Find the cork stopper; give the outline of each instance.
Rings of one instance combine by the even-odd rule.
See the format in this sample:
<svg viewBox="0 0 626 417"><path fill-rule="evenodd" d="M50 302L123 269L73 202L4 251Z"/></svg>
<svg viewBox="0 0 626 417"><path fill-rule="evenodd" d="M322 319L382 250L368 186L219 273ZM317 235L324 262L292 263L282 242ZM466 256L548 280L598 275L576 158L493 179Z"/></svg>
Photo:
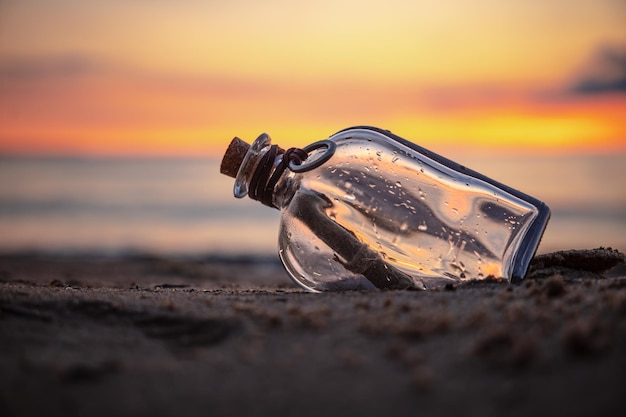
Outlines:
<svg viewBox="0 0 626 417"><path fill-rule="evenodd" d="M222 160L220 168L221 173L236 179L236 177L240 166L250 146L249 144L235 136L231 142L226 151Z"/></svg>

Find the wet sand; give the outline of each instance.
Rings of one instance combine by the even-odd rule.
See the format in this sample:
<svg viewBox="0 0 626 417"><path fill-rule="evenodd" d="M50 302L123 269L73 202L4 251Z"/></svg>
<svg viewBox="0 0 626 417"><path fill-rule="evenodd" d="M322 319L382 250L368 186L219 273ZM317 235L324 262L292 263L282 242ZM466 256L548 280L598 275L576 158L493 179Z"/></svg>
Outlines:
<svg viewBox="0 0 626 417"><path fill-rule="evenodd" d="M494 280L449 286L439 291L385 291L309 294L293 286L275 259L168 259L144 256L107 258L22 255L0 256L0 416L73 415L159 416L212 415L318 415L559 416L617 415L626 407L626 271L622 255L612 250L562 252L536 258L528 277L520 285Z"/></svg>

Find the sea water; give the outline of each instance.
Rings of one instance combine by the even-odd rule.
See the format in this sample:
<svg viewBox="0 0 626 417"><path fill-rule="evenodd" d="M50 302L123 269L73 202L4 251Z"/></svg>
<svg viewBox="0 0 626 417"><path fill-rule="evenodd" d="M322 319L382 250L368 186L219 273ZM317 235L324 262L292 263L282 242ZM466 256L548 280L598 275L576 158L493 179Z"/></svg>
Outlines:
<svg viewBox="0 0 626 417"><path fill-rule="evenodd" d="M228 256L264 255L275 256L277 249L279 212L250 201L233 199L231 179L219 174L219 160L194 158L150 159L134 158L44 158L0 157L0 253L38 252L53 253L194 255L214 254ZM626 154L614 155L550 157L452 156L457 162L544 201L551 208L552 216L539 249L540 253L563 249L607 246L626 251Z"/></svg>

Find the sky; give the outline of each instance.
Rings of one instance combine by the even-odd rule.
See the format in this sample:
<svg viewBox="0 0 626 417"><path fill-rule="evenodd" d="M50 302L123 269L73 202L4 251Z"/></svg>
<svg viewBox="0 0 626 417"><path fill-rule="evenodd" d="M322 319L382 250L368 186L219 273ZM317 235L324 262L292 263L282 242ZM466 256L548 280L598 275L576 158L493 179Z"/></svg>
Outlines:
<svg viewBox="0 0 626 417"><path fill-rule="evenodd" d="M626 0L465 0L422 1L398 0L372 1L341 0L291 1L199 0L0 0L0 153L35 155L100 155L193 156L220 155L234 135L251 141L264 131L284 147L305 145L351 125L375 125L440 152L451 150L481 153L540 153L551 154L626 153Z"/></svg>

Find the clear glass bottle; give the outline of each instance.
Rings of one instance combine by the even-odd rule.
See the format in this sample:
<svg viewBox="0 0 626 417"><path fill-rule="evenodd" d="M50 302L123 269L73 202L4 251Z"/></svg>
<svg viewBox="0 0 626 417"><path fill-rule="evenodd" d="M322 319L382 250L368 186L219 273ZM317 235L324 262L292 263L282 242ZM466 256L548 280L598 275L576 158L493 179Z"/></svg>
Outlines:
<svg viewBox="0 0 626 417"><path fill-rule="evenodd" d="M271 146L269 135L263 134L245 152L228 150L222 165L229 159L236 167L221 171L236 177L234 192L236 197L243 198L253 186L259 189L259 175L267 204L282 211L279 238L279 256L295 283L310 291L347 290L382 288L409 288L426 289L466 280L481 279L491 276L517 280L523 279L550 216L548 207L538 200L486 177L381 129L363 126L342 130L326 140L306 149L300 160L281 167L286 154L279 150L268 159ZM263 158L265 174L259 174ZM267 180L274 172L273 181Z"/></svg>

